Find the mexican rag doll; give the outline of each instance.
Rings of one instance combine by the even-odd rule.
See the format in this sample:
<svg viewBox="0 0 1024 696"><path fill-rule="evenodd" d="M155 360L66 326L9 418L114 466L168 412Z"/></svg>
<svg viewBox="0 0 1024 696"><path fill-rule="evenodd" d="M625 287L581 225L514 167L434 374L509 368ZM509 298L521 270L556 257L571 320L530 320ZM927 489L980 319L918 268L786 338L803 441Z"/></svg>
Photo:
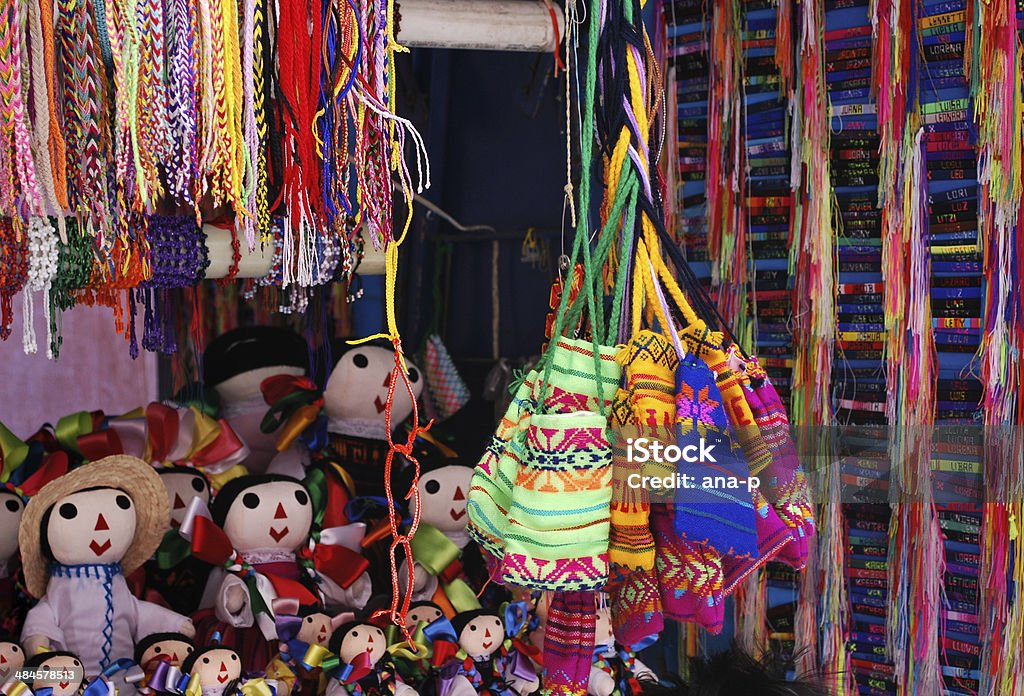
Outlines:
<svg viewBox="0 0 1024 696"><path fill-rule="evenodd" d="M327 428L330 445L338 460L353 478L357 495L382 499L385 494L384 481L385 456L388 450L388 435L385 414L394 365L394 354L392 348L369 344L352 347L341 355L327 380L323 396L323 411L327 418ZM412 413L413 404L404 388L395 388L390 417L391 430L398 428ZM418 399L424 387L421 371L413 364L407 362L408 378L414 394Z"/></svg>
<svg viewBox="0 0 1024 696"><path fill-rule="evenodd" d="M242 664L240 656L235 650L216 643L194 651L185 659L181 670L188 676L190 683L197 680L202 696L224 696L232 693L242 676Z"/></svg>
<svg viewBox="0 0 1024 696"><path fill-rule="evenodd" d="M636 696L642 691L639 680L658 681L654 673L639 660L631 650L622 647L617 644L614 636L610 603L605 593L598 593L597 617L595 635L594 663L591 669L587 692L589 696Z"/></svg>
<svg viewBox="0 0 1024 696"><path fill-rule="evenodd" d="M176 693L182 678L181 668L185 659L194 651L195 646L189 637L179 633L157 633L145 637L136 644L135 661L143 671L144 677L138 686L139 692L147 694L169 694Z"/></svg>
<svg viewBox="0 0 1024 696"><path fill-rule="evenodd" d="M331 673L325 696L345 696L349 694L371 696L390 694L397 696L416 696L416 691L398 678L393 661L387 650L387 641L384 630L369 623L354 621L342 625L336 629L330 640L330 649L340 660L340 667Z"/></svg>
<svg viewBox="0 0 1024 696"><path fill-rule="evenodd" d="M460 649L453 663L457 668L456 676L465 678L478 693L494 696L510 696L514 694L530 694L539 687L540 683L529 662L510 641L506 641L506 621L496 613L485 610L474 610L457 614L451 622ZM442 680L456 677L450 677L442 672ZM454 690L463 691L457 685Z"/></svg>
<svg viewBox="0 0 1024 696"><path fill-rule="evenodd" d="M267 474L234 479L221 489L208 512L196 500L180 531L191 543L193 554L215 566L209 577L201 604L201 634L209 638L215 631L222 634L225 642L238 647L246 671L263 671L276 652L277 630L273 608L274 599L292 599L304 606L339 610L363 606L370 596L370 581L365 571L367 564L358 551L363 529L345 526L319 530L317 521L322 518L325 501L311 498L321 492L321 485L307 487L301 482L288 476Z"/></svg>
<svg viewBox="0 0 1024 696"><path fill-rule="evenodd" d="M207 578L211 569L210 565L191 555L188 541L183 538L178 531L192 500L197 499L208 506L213 498L210 482L200 470L182 465L156 469L165 488L170 509L170 528L163 538L153 558L146 562L146 586L161 597L173 610L190 615L198 609Z"/></svg>
<svg viewBox="0 0 1024 696"><path fill-rule="evenodd" d="M33 691L39 693L44 689L49 689L51 696L77 696L86 682L82 663L74 653L66 651L45 651L34 655L26 661L23 668L26 674L34 675L29 684Z"/></svg>
<svg viewBox="0 0 1024 696"><path fill-rule="evenodd" d="M265 431L262 427L267 408L261 388L262 383L269 378L280 375L298 377L308 374L309 350L303 338L289 329L265 326L236 328L223 334L210 343L203 355L204 384L217 394L221 407L221 415L248 446L250 453L244 464L252 474L277 473L302 478L310 454L298 442L280 452L276 446L278 433L273 430Z"/></svg>
<svg viewBox="0 0 1024 696"><path fill-rule="evenodd" d="M322 693L326 687L327 678L322 668L324 662L328 657L328 647L331 636L340 625L350 620L353 615L349 612L330 616L314 606L302 606L294 599L276 599L273 604L278 640L278 655L273 658L266 671L268 677L289 689L291 693L307 696L315 696Z"/></svg>
<svg viewBox="0 0 1024 696"><path fill-rule="evenodd" d="M487 575L485 563L476 544L471 544L467 528L467 497L473 472L471 467L457 463L453 460L434 456L434 448L426 447L418 458L422 469L417 481L419 526L411 544L414 561L414 585L412 595L413 601L435 601L452 607L455 612L472 610L481 606L476 597L476 588L486 585ZM400 582L404 585L407 575L404 565L399 571ZM412 484L410 475L402 490L408 490ZM416 514L415 501L411 513Z"/></svg>
<svg viewBox="0 0 1024 696"><path fill-rule="evenodd" d="M22 644L31 655L42 649L71 651L81 660L87 677L97 676L119 659L135 655L135 642L152 633L173 632L194 635L192 621L180 614L131 595L124 574L134 572L155 550L168 526L169 514L165 490L156 472L146 462L127 455L115 455L80 467L43 486L27 505L18 530L27 590L40 601L28 612L22 632Z"/></svg>

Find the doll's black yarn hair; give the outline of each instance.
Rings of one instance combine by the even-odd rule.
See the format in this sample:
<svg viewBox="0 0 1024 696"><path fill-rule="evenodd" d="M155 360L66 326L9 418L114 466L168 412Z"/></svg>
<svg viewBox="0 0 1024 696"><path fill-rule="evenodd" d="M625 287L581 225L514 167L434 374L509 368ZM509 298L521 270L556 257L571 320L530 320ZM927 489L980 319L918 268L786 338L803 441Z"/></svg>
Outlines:
<svg viewBox="0 0 1024 696"><path fill-rule="evenodd" d="M213 644L197 649L190 653L188 657L183 661L181 669L182 673L187 674L191 672L194 667L196 662L204 655L216 650L226 650L231 652L240 660L238 652L233 648L225 645L217 644ZM227 690L225 693L229 693Z"/></svg>
<svg viewBox="0 0 1024 696"><path fill-rule="evenodd" d="M298 484L306 494L308 503L308 493L303 482L288 476L277 474L262 474L260 475L250 475L233 479L223 486L215 497L211 507L211 513L213 520L217 525L222 527L231 508L238 496L248 489L263 484L278 482L284 482Z"/></svg>
<svg viewBox="0 0 1024 696"><path fill-rule="evenodd" d="M478 609L465 612L461 612L455 615L451 620L452 626L457 637L461 637L462 631L475 619L485 616L495 616L501 619L501 615L496 611L492 611L484 609Z"/></svg>
<svg viewBox="0 0 1024 696"><path fill-rule="evenodd" d="M196 493L202 493L204 490L210 493L211 487L208 477L198 468L185 466L170 466L166 467L157 468L156 471L159 475L187 474L200 481L204 488L203 490L196 490Z"/></svg>
<svg viewBox="0 0 1024 696"><path fill-rule="evenodd" d="M187 636L183 634L175 632L161 632L147 635L137 642L135 648L135 662L141 665L144 653L152 646L157 643L169 640L179 641L186 644L192 648L189 654L194 651L195 646L193 640Z"/></svg>
<svg viewBox="0 0 1024 696"><path fill-rule="evenodd" d="M42 671L41 669L46 662L56 657L69 657L75 660L81 669L81 680L79 686L85 682L85 677L84 668L79 657L72 652L56 650L38 653L27 659L22 669L27 673ZM34 680L31 686L35 687Z"/></svg>
<svg viewBox="0 0 1024 696"><path fill-rule="evenodd" d="M336 655L340 654L341 647L345 637L354 629L364 625L376 628L378 627L366 620L357 620L347 622L341 625L333 632L329 642L329 650Z"/></svg>

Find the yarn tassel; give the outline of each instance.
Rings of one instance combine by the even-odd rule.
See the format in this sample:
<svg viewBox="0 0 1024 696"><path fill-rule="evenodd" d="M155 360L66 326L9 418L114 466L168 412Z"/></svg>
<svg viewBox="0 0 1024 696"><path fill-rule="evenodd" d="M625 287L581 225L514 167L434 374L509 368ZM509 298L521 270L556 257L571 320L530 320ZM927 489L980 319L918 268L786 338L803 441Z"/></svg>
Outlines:
<svg viewBox="0 0 1024 696"><path fill-rule="evenodd" d="M1024 382L1019 357L1024 346L1024 312L1019 285L1022 245L1019 217L1022 201L1022 98L1021 49L1017 34L1016 8L1013 2L1000 0L968 3L971 21L964 66L971 78L971 92L975 108L974 119L978 127L979 239L984 241L985 300L982 341L979 349L980 375L984 389L983 408L987 449L985 477L988 494L982 526L982 571L980 616L983 623L981 695L987 696L1021 696L1024 692L1024 660L1020 648L1024 635L1024 577L1021 549L1021 502L1023 477L1021 425L1024 421L1019 394Z"/></svg>
<svg viewBox="0 0 1024 696"><path fill-rule="evenodd" d="M743 582L740 590L736 594L735 610L736 642L743 651L757 659L761 659L768 647L768 640L766 620L767 604L767 576L761 569L750 574Z"/></svg>
<svg viewBox="0 0 1024 696"><path fill-rule="evenodd" d="M743 95L742 24L738 1L725 0L716 5L712 17L710 39L709 131L708 135L707 208L708 249L712 268L712 285L719 287L718 304L721 315L732 318L734 334L743 336L747 317L745 302L747 294L747 247L744 216L740 208L744 199L745 161L743 131Z"/></svg>

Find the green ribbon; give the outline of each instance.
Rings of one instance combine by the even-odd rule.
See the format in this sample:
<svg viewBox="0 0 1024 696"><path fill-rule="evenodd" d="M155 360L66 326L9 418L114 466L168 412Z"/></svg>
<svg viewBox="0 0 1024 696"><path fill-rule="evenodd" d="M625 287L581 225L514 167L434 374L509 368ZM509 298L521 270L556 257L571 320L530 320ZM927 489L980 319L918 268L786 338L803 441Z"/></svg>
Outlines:
<svg viewBox="0 0 1024 696"><path fill-rule="evenodd" d="M2 466L0 470L0 483L6 483L10 477L24 462L29 452L29 446L12 433L4 424L0 422L0 462Z"/></svg>
<svg viewBox="0 0 1024 696"><path fill-rule="evenodd" d="M246 565L244 567L249 573L242 578L249 591L252 612L254 616L264 614L272 616L271 612L258 588L256 577Z"/></svg>
<svg viewBox="0 0 1024 696"><path fill-rule="evenodd" d="M440 530L427 523L421 523L415 535L411 541L412 554L415 561L434 576L440 575L450 564L458 559L462 550Z"/></svg>
<svg viewBox="0 0 1024 696"><path fill-rule="evenodd" d="M57 424L55 432L56 437L63 447L81 455L78 445L78 438L83 435L91 433L93 429L93 422L91 414L85 410L61 418Z"/></svg>
<svg viewBox="0 0 1024 696"><path fill-rule="evenodd" d="M315 392L308 390L299 390L285 396L272 405L267 413L261 421L260 426L260 431L266 434L275 432L297 409L312 403L319 397Z"/></svg>
<svg viewBox="0 0 1024 696"><path fill-rule="evenodd" d="M443 586L444 592L452 606L457 612L463 612L476 610L482 608L478 598L473 589L464 581L458 578Z"/></svg>
<svg viewBox="0 0 1024 696"><path fill-rule="evenodd" d="M168 570L175 567L191 554L191 545L189 541L184 538L179 534L177 529L171 529L166 532L157 550L155 555L158 567L162 570Z"/></svg>
<svg viewBox="0 0 1024 696"><path fill-rule="evenodd" d="M314 514L312 528L317 535L322 527L323 519L326 513L327 495L328 489L326 476L322 470L317 468L309 469L303 482L310 496L312 507Z"/></svg>
<svg viewBox="0 0 1024 696"><path fill-rule="evenodd" d="M399 626L390 623L385 630L385 635L388 645L387 651L393 657L412 662L420 661L429 657L432 653L429 642L424 632L427 622L421 620L411 634L411 641L405 640ZM415 646L415 652L412 651Z"/></svg>

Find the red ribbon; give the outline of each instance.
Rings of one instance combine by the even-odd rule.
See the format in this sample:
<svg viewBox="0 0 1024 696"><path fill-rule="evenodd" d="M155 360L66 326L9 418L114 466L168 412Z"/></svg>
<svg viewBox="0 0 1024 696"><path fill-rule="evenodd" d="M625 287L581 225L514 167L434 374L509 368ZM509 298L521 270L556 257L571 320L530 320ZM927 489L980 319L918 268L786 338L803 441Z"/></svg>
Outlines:
<svg viewBox="0 0 1024 696"><path fill-rule="evenodd" d="M457 643L445 640L438 640L432 643L432 655L431 659L432 663L436 668L444 665L456 655L459 649Z"/></svg>
<svg viewBox="0 0 1024 696"><path fill-rule="evenodd" d="M30 497L34 496L44 485L66 473L69 465L67 454L63 451L57 451L46 455L40 467L19 486L22 493Z"/></svg>
<svg viewBox="0 0 1024 696"><path fill-rule="evenodd" d="M224 418L217 420L221 427L218 438L194 455L191 461L196 467L203 468L225 460L246 446Z"/></svg>
<svg viewBox="0 0 1024 696"><path fill-rule="evenodd" d="M261 382L260 387L267 404L272 405L284 398L298 391L307 391L314 392L318 391L317 386L308 377L282 374L269 377Z"/></svg>
<svg viewBox="0 0 1024 696"><path fill-rule="evenodd" d="M161 462L165 461L175 445L180 425L179 415L177 410L160 403L152 402L146 406L145 412L147 424L147 430L151 451L150 457L152 461Z"/></svg>
<svg viewBox="0 0 1024 696"><path fill-rule="evenodd" d="M347 590L369 567L369 561L358 553L344 546L336 545L316 544L311 552L307 547L300 550L299 557L305 560L311 560L317 571Z"/></svg>
<svg viewBox="0 0 1024 696"><path fill-rule="evenodd" d="M369 652L361 652L343 670L339 680L346 684L351 684L357 682L367 676L374 671L374 667L370 660Z"/></svg>
<svg viewBox="0 0 1024 696"><path fill-rule="evenodd" d="M234 547L227 534L210 519L202 516L196 516L193 523L192 540L192 552L195 557L213 565L222 566L231 559L234 552Z"/></svg>
<svg viewBox="0 0 1024 696"><path fill-rule="evenodd" d="M312 593L307 587L300 582L289 578L269 573L259 572L270 582L274 589L277 596L281 597L297 599L302 606L314 606L319 604L319 598Z"/></svg>
<svg viewBox="0 0 1024 696"><path fill-rule="evenodd" d="M124 453L123 445L117 432L111 428L106 428L78 437L77 441L78 449L85 458L90 461L95 461L111 455Z"/></svg>
<svg viewBox="0 0 1024 696"><path fill-rule="evenodd" d="M322 528L329 528L347 525L350 521L347 514L347 506L351 498L350 492L339 474L330 466L324 466L324 470L327 490L326 500L328 501L322 523Z"/></svg>
<svg viewBox="0 0 1024 696"><path fill-rule="evenodd" d="M440 573L439 578L444 584L448 584L459 578L463 571L463 566L460 560L457 559L453 561Z"/></svg>

